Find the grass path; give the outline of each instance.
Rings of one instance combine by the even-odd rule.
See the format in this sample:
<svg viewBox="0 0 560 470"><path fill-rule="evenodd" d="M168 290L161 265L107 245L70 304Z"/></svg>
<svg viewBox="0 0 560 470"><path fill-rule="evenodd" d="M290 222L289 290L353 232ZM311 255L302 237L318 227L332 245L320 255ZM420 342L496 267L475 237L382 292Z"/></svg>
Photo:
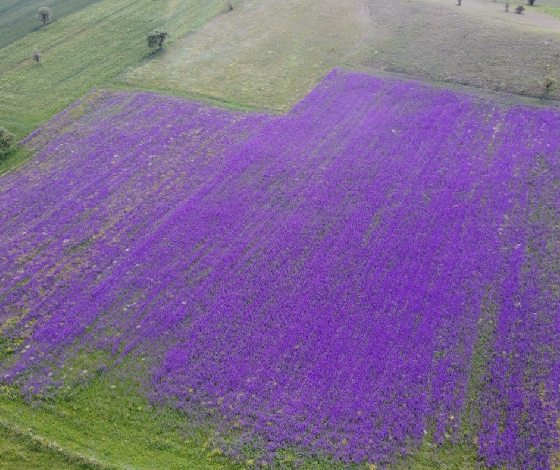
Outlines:
<svg viewBox="0 0 560 470"><path fill-rule="evenodd" d="M181 436L185 420L181 415L163 410L154 410L131 382L112 380L112 377L103 377L86 387L78 387L62 398L48 401L36 401L26 405L22 400L0 393L0 419L16 429L22 430L22 436L37 443L55 443L54 447L64 450L70 461L79 461L82 455L82 462L101 463L100 467L117 468L150 469L161 468L161 462L167 470L197 469L204 470L240 469L216 453L211 454L205 444L208 437L208 430L196 430L189 432L189 439ZM20 437L12 436L12 444L6 447L4 454L9 455L19 452L33 459L33 449ZM15 470L19 467L10 463L0 469Z"/></svg>

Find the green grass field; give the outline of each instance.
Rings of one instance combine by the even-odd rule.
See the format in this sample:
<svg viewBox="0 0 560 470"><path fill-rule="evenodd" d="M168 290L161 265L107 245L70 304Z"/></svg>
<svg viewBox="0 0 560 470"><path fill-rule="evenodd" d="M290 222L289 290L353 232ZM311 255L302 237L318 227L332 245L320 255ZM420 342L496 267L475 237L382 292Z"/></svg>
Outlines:
<svg viewBox="0 0 560 470"><path fill-rule="evenodd" d="M25 437L14 433L5 428L0 426L0 468L14 470L49 470L53 469L66 470L83 469L88 467L42 445L35 441L30 437Z"/></svg>
<svg viewBox="0 0 560 470"><path fill-rule="evenodd" d="M50 8L53 14L53 22L82 9L101 0L74 0L70 1L62 0L3 0L0 4L0 48L23 37L32 32L37 31L44 26L37 20L37 10L41 7L46 7Z"/></svg>
<svg viewBox="0 0 560 470"><path fill-rule="evenodd" d="M167 0L103 0L38 30L0 49L0 123L21 138L93 88L106 86L113 79L127 69L149 58L151 52L147 46L146 35L154 29L168 30L172 39L184 36L224 10L224 3L220 0L189 0L185 1ZM31 54L36 48L43 53L42 66L38 66L31 60Z"/></svg>
<svg viewBox="0 0 560 470"><path fill-rule="evenodd" d="M535 6L531 7L527 7L529 11L537 11L551 15L560 18L560 0L535 0Z"/></svg>
<svg viewBox="0 0 560 470"><path fill-rule="evenodd" d="M67 454L57 456L71 463L82 461L100 467L146 469L158 468L158 461L167 469L189 469L214 470L228 468L234 469L239 468L216 453L211 454L205 445L208 438L208 430L197 430L190 432L188 440L181 436L182 417L177 413L161 410L155 411L137 390L134 384L111 380L111 377L104 377L85 387L75 387L69 395L54 401L37 401L26 405L22 400L3 396L0 400L0 419L19 429L28 440L30 435L38 443L52 442ZM22 436L14 437L23 447ZM24 446L23 454L29 453ZM8 465L7 469L17 468Z"/></svg>

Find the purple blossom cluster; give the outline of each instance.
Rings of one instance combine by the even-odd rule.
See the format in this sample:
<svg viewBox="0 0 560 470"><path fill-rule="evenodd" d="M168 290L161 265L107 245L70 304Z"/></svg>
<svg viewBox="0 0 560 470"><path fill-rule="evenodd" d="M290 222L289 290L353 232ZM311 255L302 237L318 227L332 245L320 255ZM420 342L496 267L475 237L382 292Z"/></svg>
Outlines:
<svg viewBox="0 0 560 470"><path fill-rule="evenodd" d="M76 352L105 350L117 358L141 353L150 357L146 389L152 400L191 412L202 407L211 410L232 453L248 443L261 446L265 461L284 448L298 447L310 455L327 454L347 462L389 462L412 451L423 442L472 442L488 465L524 469L550 469L559 447L560 366L560 112L504 104L417 84L336 70L285 116L237 113L149 93L95 92L27 139L38 154L29 163L0 178L0 333L19 347L0 367L0 380L42 394L64 386L63 367Z"/></svg>

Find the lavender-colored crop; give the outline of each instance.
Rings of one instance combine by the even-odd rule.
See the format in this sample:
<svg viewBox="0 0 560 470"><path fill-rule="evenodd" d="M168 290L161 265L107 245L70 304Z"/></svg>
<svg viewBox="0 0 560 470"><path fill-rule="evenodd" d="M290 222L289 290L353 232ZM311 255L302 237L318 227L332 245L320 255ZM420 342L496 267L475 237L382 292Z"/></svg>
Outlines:
<svg viewBox="0 0 560 470"><path fill-rule="evenodd" d="M559 446L560 365L560 113L552 110L505 105L418 84L335 70L285 117L237 113L147 93L95 92L50 122L26 142L38 154L27 164L0 178L0 335L18 347L0 366L0 381L18 384L29 393L55 393L65 385L64 368L79 351L105 350L117 357L138 353L150 357L146 391L154 402L170 404L190 412L203 408L210 410L224 439L215 441L234 454L248 444L260 447L265 461L284 448L296 447L309 455L328 454L347 462L387 462L413 451L423 440L475 443L487 464L522 469L550 469Z"/></svg>

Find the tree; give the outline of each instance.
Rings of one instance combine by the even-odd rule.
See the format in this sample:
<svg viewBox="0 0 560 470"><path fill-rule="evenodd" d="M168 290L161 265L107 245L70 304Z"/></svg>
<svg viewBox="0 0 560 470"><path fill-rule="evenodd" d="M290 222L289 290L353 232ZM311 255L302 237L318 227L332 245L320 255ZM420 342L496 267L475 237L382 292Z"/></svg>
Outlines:
<svg viewBox="0 0 560 470"><path fill-rule="evenodd" d="M509 6L510 6L509 2L506 2L505 5L505 11L508 12L509 12Z"/></svg>
<svg viewBox="0 0 560 470"><path fill-rule="evenodd" d="M546 77L543 83L544 91L544 97L548 97L550 92L555 88L557 83L556 79L550 77Z"/></svg>
<svg viewBox="0 0 560 470"><path fill-rule="evenodd" d="M530 6L534 6L535 0L528 0L528 5Z"/></svg>
<svg viewBox="0 0 560 470"><path fill-rule="evenodd" d="M515 12L518 14L522 14L525 9L525 7L521 5L520 5L516 7Z"/></svg>
<svg viewBox="0 0 560 470"><path fill-rule="evenodd" d="M157 47L161 49L165 40L169 35L169 33L164 31L158 31L156 30L149 34L148 33L147 39L149 47Z"/></svg>
<svg viewBox="0 0 560 470"><path fill-rule="evenodd" d="M38 9L37 17L39 21L40 21L45 25L52 20L52 14L51 10L47 7L42 7Z"/></svg>
<svg viewBox="0 0 560 470"><path fill-rule="evenodd" d="M229 0L227 0L226 4L228 9L228 11L232 11L234 8L232 2Z"/></svg>
<svg viewBox="0 0 560 470"><path fill-rule="evenodd" d="M42 56L41 52L37 50L35 50L32 55L32 58L38 65L42 65L40 63Z"/></svg>
<svg viewBox="0 0 560 470"><path fill-rule="evenodd" d="M8 152L15 140L15 135L7 130L5 127L0 126L0 156Z"/></svg>

